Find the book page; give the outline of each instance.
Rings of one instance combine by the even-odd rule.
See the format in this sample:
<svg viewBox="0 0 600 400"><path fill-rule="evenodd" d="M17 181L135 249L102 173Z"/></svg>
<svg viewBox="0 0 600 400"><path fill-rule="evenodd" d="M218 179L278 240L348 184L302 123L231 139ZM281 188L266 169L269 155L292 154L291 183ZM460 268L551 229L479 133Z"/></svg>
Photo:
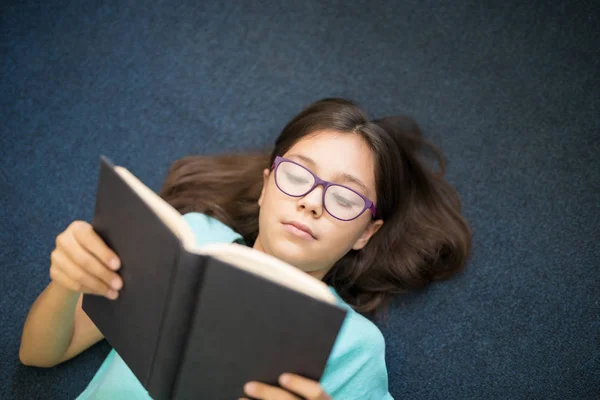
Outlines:
<svg viewBox="0 0 600 400"><path fill-rule="evenodd" d="M233 243L215 243L190 249L189 250L197 254L209 255L222 261L229 263L249 272L281 284L285 286L318 299L334 304L336 303L336 299L325 283L309 275L303 271L272 256L242 245Z"/></svg>
<svg viewBox="0 0 600 400"><path fill-rule="evenodd" d="M292 289L329 303L335 304L337 300L325 283L286 263L274 257L242 245L231 243L219 243L197 247L195 236L191 228L183 218L181 214L157 194L144 184L127 169L116 165L115 170L149 207L151 207L163 222L180 240L184 248L189 252L204 255L211 256L236 267L278 283Z"/></svg>
<svg viewBox="0 0 600 400"><path fill-rule="evenodd" d="M181 241L185 248L193 247L195 243L195 236L192 230L182 217L180 213L153 191L144 184L127 169L119 166L115 166L115 170L140 197L146 203L154 210L159 217L167 226Z"/></svg>

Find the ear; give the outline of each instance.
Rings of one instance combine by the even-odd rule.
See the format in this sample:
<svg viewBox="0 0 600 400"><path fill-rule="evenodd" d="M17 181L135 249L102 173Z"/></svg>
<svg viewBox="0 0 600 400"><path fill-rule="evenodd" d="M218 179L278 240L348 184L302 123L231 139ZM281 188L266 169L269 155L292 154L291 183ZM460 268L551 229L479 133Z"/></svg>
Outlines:
<svg viewBox="0 0 600 400"><path fill-rule="evenodd" d="M384 222L385 221L381 220L370 221L369 225L365 229L362 234L352 247L353 250L359 250L363 248L368 242L373 235L380 229Z"/></svg>
<svg viewBox="0 0 600 400"><path fill-rule="evenodd" d="M262 206L262 203L266 186L267 185L270 174L270 170L269 169L265 169L263 172L263 187L262 187L260 196L258 200L258 203L259 207Z"/></svg>

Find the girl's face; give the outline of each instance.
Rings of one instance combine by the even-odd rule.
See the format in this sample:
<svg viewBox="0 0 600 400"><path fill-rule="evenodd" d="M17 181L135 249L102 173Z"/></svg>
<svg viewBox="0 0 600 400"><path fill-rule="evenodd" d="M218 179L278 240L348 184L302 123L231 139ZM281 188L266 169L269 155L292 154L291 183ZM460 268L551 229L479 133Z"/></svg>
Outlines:
<svg viewBox="0 0 600 400"><path fill-rule="evenodd" d="M372 221L372 213L367 209L356 219L349 221L342 221L335 218L326 211L323 204L323 186L319 185L302 197L293 197L281 191L276 184L274 171L266 169L264 173L264 185L258 203L260 207L259 220L259 233L253 248L263 251L299 268L321 280L329 269L351 249L358 250L365 246L370 238L383 224L382 220ZM374 169L374 159L371 149L358 134L341 133L334 131L320 131L302 139L281 157L294 161L308 169L321 179L349 187L377 204ZM311 234L298 230L294 225L302 225L304 230L308 229Z"/></svg>

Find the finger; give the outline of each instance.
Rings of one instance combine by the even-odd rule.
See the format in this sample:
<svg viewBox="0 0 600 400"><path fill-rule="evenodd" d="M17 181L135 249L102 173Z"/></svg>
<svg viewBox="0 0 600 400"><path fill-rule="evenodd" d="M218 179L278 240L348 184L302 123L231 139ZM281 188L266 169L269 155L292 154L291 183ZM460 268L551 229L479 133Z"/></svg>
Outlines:
<svg viewBox="0 0 600 400"><path fill-rule="evenodd" d="M254 382L249 382L244 386L244 390L245 394L257 399L268 400L301 400L296 396L283 389L265 384L260 382Z"/></svg>
<svg viewBox="0 0 600 400"><path fill-rule="evenodd" d="M108 287L105 282L93 276L76 264L63 252L59 250L55 250L51 256L52 261L51 270L56 269L70 279L70 289L80 292L97 294L106 296L110 298L116 298L113 293L117 292Z"/></svg>
<svg viewBox="0 0 600 400"><path fill-rule="evenodd" d="M120 266L120 261L116 253L111 249L106 244L94 230L91 225L83 221L74 221L72 230L73 235L80 245L86 249L91 253L99 260L113 270L118 270Z"/></svg>
<svg viewBox="0 0 600 400"><path fill-rule="evenodd" d="M75 237L74 235L66 235L59 240L57 240L57 244L75 264L80 266L83 269L96 278L102 280L106 285L111 287L114 290L120 290L122 287L122 279L117 273L112 271L104 264L95 257L94 254L82 246Z"/></svg>
<svg viewBox="0 0 600 400"><path fill-rule="evenodd" d="M324 391L320 383L298 375L286 373L281 375L278 382L285 388L309 400L328 400L330 398Z"/></svg>
<svg viewBox="0 0 600 400"><path fill-rule="evenodd" d="M50 270L50 276L53 281L58 283L63 286L75 292L90 294L97 294L92 290L83 286L69 277L63 272L59 268L51 267ZM105 297L115 300L118 297L118 293L115 291L110 291Z"/></svg>
<svg viewBox="0 0 600 400"><path fill-rule="evenodd" d="M69 277L57 267L53 264L50 269L50 278L55 282L75 292L83 292L83 286Z"/></svg>

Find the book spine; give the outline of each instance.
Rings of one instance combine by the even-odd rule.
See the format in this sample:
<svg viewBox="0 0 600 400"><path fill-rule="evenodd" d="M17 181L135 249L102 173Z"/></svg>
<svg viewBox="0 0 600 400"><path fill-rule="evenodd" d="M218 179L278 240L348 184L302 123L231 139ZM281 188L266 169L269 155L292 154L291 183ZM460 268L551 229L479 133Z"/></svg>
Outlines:
<svg viewBox="0 0 600 400"><path fill-rule="evenodd" d="M148 383L147 390L154 400L170 399L174 384L178 371L190 326L191 316L193 315L198 293L204 274L203 265L207 257L189 253L182 248L180 254L173 279L170 286L168 303L161 326L160 334Z"/></svg>

